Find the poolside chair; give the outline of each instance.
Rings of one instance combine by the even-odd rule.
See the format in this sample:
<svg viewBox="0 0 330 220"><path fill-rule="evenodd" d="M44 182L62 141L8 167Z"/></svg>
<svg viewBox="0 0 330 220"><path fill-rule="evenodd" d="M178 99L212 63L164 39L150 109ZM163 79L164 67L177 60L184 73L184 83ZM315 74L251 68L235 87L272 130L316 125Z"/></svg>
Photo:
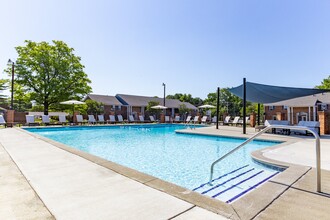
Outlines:
<svg viewBox="0 0 330 220"><path fill-rule="evenodd" d="M187 124L191 121L191 116L190 115L188 116L187 117L185 121L186 125Z"/></svg>
<svg viewBox="0 0 330 220"><path fill-rule="evenodd" d="M83 116L81 115L76 115L76 123L79 124L79 123L82 124L84 123L83 118Z"/></svg>
<svg viewBox="0 0 330 220"><path fill-rule="evenodd" d="M104 116L105 115L98 115L98 123L103 123L104 124L105 123Z"/></svg>
<svg viewBox="0 0 330 220"><path fill-rule="evenodd" d="M136 122L133 115L129 115L129 122L133 122L131 123Z"/></svg>
<svg viewBox="0 0 330 220"><path fill-rule="evenodd" d="M240 117L238 116L236 116L233 121L232 121L228 124L233 125L235 125L236 127L239 122Z"/></svg>
<svg viewBox="0 0 330 220"><path fill-rule="evenodd" d="M28 126L35 125L39 125L39 123L37 122L35 122L35 116L33 115L26 115L26 123Z"/></svg>
<svg viewBox="0 0 330 220"><path fill-rule="evenodd" d="M140 115L139 117L139 121L140 123L144 123L145 121L144 120L144 116Z"/></svg>
<svg viewBox="0 0 330 220"><path fill-rule="evenodd" d="M67 123L66 116L64 115L59 115L59 123L62 124L62 125Z"/></svg>
<svg viewBox="0 0 330 220"><path fill-rule="evenodd" d="M194 124L199 123L199 116L195 116L193 120L193 122Z"/></svg>
<svg viewBox="0 0 330 220"><path fill-rule="evenodd" d="M246 116L245 121L246 125L248 125L250 121L249 120L249 116ZM238 124L241 125L243 125L243 119L239 120Z"/></svg>
<svg viewBox="0 0 330 220"><path fill-rule="evenodd" d="M320 122L318 121L299 121L297 125L298 126L303 126L315 131L320 135ZM300 134L307 135L311 133L307 131L297 130L292 130L290 131L296 134Z"/></svg>
<svg viewBox="0 0 330 220"><path fill-rule="evenodd" d="M107 121L111 124L114 123L112 124L116 123L115 115L109 115L109 120Z"/></svg>
<svg viewBox="0 0 330 220"><path fill-rule="evenodd" d="M179 123L181 122L180 117L181 116L176 115L178 116L175 116L174 122Z"/></svg>
<svg viewBox="0 0 330 220"><path fill-rule="evenodd" d="M125 121L123 119L122 115L117 115L118 121L120 123L125 123Z"/></svg>
<svg viewBox="0 0 330 220"><path fill-rule="evenodd" d="M165 123L171 123L170 116L165 116Z"/></svg>
<svg viewBox="0 0 330 220"><path fill-rule="evenodd" d="M44 123L46 125L50 125L50 120L49 115L42 115L42 123Z"/></svg>
<svg viewBox="0 0 330 220"><path fill-rule="evenodd" d="M91 124L96 124L96 120L94 116L95 115L88 115L88 123Z"/></svg>
<svg viewBox="0 0 330 220"><path fill-rule="evenodd" d="M5 125L3 126L7 127L7 124L3 116L4 115L0 115L0 125Z"/></svg>
<svg viewBox="0 0 330 220"><path fill-rule="evenodd" d="M150 120L150 122L156 122L156 119L155 121L154 116L149 116Z"/></svg>
<svg viewBox="0 0 330 220"><path fill-rule="evenodd" d="M213 116L211 122L214 124L218 123L217 122L217 116Z"/></svg>
<svg viewBox="0 0 330 220"><path fill-rule="evenodd" d="M226 116L223 122L223 125L229 125L230 124L230 120L231 116Z"/></svg>
<svg viewBox="0 0 330 220"><path fill-rule="evenodd" d="M207 122L207 120L208 116L203 116L201 120L202 125L203 124L206 124Z"/></svg>

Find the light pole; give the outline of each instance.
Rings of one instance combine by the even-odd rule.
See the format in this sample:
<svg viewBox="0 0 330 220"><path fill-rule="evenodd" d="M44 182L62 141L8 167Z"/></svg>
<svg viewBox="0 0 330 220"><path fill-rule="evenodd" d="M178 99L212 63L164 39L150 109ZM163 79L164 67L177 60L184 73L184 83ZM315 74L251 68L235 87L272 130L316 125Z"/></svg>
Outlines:
<svg viewBox="0 0 330 220"><path fill-rule="evenodd" d="M12 111L14 107L13 102L14 86L14 75L15 63L9 59L8 61L8 65L12 65L12 74L11 89L11 103L10 108Z"/></svg>
<svg viewBox="0 0 330 220"><path fill-rule="evenodd" d="M166 88L166 84L164 83L162 83L162 86L164 86L164 95L163 106L165 106L165 102Z"/></svg>

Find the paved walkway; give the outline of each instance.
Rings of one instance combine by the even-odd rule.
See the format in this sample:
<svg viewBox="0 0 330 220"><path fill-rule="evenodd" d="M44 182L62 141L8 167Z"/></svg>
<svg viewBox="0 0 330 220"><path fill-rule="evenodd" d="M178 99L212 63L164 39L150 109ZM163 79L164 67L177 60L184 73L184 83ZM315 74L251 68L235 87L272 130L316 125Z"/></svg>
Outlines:
<svg viewBox="0 0 330 220"><path fill-rule="evenodd" d="M0 129L0 143L14 160L12 162L2 147L2 158L8 158L4 160L0 160L1 168L7 163L6 170L1 169L1 195L11 195L7 197L1 196L0 204L1 210L0 215L2 219L52 219L52 215L57 219L171 219L223 219L223 217L197 207L194 205L152 188L77 156L27 134L17 129ZM3 184L12 173L16 171L19 184L8 187L8 183ZM18 172L18 167L26 179ZM34 193L34 189L40 198L40 200ZM15 161L17 167L13 166ZM49 213L45 206L49 209Z"/></svg>

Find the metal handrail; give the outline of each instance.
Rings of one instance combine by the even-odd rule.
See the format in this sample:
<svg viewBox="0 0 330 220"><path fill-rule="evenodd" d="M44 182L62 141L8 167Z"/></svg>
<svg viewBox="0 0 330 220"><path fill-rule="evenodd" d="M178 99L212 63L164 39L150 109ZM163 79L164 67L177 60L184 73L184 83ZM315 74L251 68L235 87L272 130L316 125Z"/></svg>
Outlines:
<svg viewBox="0 0 330 220"><path fill-rule="evenodd" d="M295 126L275 125L270 125L265 128L254 135L238 146L221 157L212 163L211 168L210 174L209 185L212 185L211 181L212 181L214 169L215 164L216 164L221 161L228 156L239 149L247 144L257 137L269 130L278 128L279 129L289 129L307 131L311 132L314 135L316 143L316 158L317 178L317 192L321 192L321 175L320 150L320 137L316 131L307 127L301 126Z"/></svg>

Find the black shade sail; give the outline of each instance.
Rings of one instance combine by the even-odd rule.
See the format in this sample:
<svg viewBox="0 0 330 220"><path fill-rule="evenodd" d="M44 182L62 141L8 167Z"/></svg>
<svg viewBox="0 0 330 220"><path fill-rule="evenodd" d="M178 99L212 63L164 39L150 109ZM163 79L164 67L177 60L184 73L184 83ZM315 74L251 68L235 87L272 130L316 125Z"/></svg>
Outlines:
<svg viewBox="0 0 330 220"><path fill-rule="evenodd" d="M288 87L274 86L254 83L250 82L246 82L246 97L247 101L258 103L262 103L264 104L277 102L289 99L306 96L326 92L330 92L330 90L322 89L318 89L298 88ZM243 99L243 84L239 86L229 89L230 92Z"/></svg>

